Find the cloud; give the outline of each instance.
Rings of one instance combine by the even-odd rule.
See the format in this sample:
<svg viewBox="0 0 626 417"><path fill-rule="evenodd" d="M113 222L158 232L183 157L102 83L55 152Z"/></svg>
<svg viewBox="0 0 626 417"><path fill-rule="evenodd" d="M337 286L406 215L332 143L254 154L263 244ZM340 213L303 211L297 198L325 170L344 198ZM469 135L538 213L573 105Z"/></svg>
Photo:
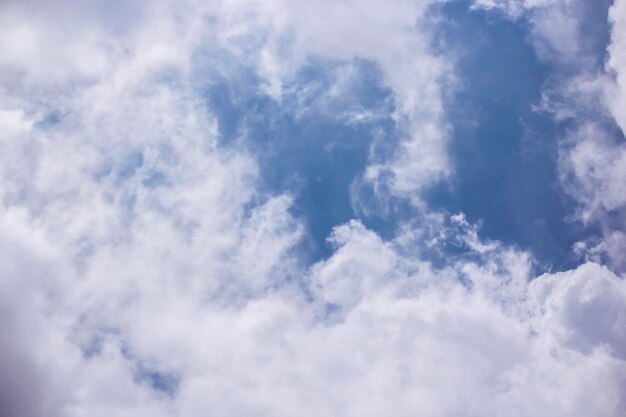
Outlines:
<svg viewBox="0 0 626 417"><path fill-rule="evenodd" d="M53 251L44 244L41 234L30 231L24 221L24 213L16 210L4 214L0 226L1 235L0 244L0 260L2 264L0 279L1 292L0 307L2 313L0 321L1 335L0 349L2 353L0 361L0 372L2 376L0 384L0 411L7 415L18 415L41 416L57 413L63 400L62 393L54 387L61 376L55 373L54 358L51 354L54 347L54 340L51 336L49 325L41 310L42 304L41 295L49 286L51 265L54 258ZM38 347L45 346L44 350Z"/></svg>
<svg viewBox="0 0 626 417"><path fill-rule="evenodd" d="M622 276L592 261L569 271L534 277L532 256L512 246L481 238L479 228L460 214L451 217L427 210L418 195L424 186L452 174L446 152L448 130L442 97L454 57L437 56L429 48L429 2L372 3L315 1L299 6L283 1L161 2L116 3L105 13L105 2L93 2L97 14L81 2L65 1L52 8L44 2L9 2L1 5L6 28L0 46L3 101L0 122L0 413L17 417L192 416L209 412L214 416L399 415L451 416L474 415L616 416L624 408L626 287ZM384 238L357 219L336 226L330 236L331 255L310 265L304 243L305 222L294 209L294 196L285 191L267 192L256 154L240 144L222 142L219 123L199 91L215 77L239 77L243 66L262 80L254 94L268 96L279 105L291 88L304 95L296 75L311 60L336 63L328 96L349 94L357 60L374 61L395 101L394 119L402 136L391 154L379 155L374 145L364 177L389 198L404 197L422 209L413 221L401 224L394 236ZM620 177L610 144L591 158L580 141L571 146L569 160L579 161L575 175L585 196ZM615 193L593 197L599 207L622 206ZM352 103L340 119L355 124ZM591 177L583 174L598 163L608 166Z"/></svg>
<svg viewBox="0 0 626 417"><path fill-rule="evenodd" d="M341 415L393 413L412 416L417 408L427 415L457 415L462 412L531 415L617 415L624 405L623 317L626 310L626 289L624 281L605 268L591 263L565 273L544 275L529 283L529 260L524 254L496 245L475 261L460 259L441 271L422 260L402 257L401 242L385 242L356 222L337 228L333 237L338 249L332 257L310 268L311 288L317 296L310 300L301 290L285 285L260 295L247 295L244 304L232 304L229 298L205 300L200 292L186 290L181 279L168 283L146 270L148 278L132 281L143 290L123 303L101 318L92 309L83 321L67 327L58 316L73 317L78 311L72 309L39 319L47 330L60 338L54 359L61 395L57 398L59 415L196 415L209 407L216 415ZM157 373L179 381L168 392L148 380ZM124 286L117 286L101 296L118 300L124 297ZM31 413L23 403L15 415ZM69 331L70 340L59 337ZM39 309L27 308L29 316ZM51 372L42 365L39 372Z"/></svg>

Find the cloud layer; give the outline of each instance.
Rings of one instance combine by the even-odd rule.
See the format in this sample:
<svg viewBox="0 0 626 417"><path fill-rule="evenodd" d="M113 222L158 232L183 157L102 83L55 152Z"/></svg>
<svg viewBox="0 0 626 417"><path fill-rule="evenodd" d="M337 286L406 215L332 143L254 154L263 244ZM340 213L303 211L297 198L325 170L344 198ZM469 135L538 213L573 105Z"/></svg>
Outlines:
<svg viewBox="0 0 626 417"><path fill-rule="evenodd" d="M456 170L448 151L455 121L446 106L464 86L454 66L460 57L440 44L444 1L336 2L317 0L299 4L277 0L106 2L64 0L53 5L41 1L5 2L0 7L0 199L0 414L14 417L143 416L374 416L387 415L462 416L618 416L626 407L626 337L625 226L623 83L624 1L618 0L610 7L606 66L599 64L581 29L585 6L573 1L475 1L464 13L498 13L527 27L530 43L553 74L535 108L566 126L558 137L558 169L553 178L573 200L572 219L601 231L572 248L582 259L575 269L538 273L532 252L487 238L464 214L432 209L425 194L431 186L452 181ZM329 197L349 195L353 219L334 226L328 237L329 256L311 256L311 223L300 201L316 178L345 175L339 168L352 169L349 184ZM340 164L318 165L274 185L270 173L286 154L297 167L322 155L340 155L353 128L367 140L365 163L353 169ZM326 123L320 147L302 146L306 126ZM388 219L394 230L377 230L372 218Z"/></svg>

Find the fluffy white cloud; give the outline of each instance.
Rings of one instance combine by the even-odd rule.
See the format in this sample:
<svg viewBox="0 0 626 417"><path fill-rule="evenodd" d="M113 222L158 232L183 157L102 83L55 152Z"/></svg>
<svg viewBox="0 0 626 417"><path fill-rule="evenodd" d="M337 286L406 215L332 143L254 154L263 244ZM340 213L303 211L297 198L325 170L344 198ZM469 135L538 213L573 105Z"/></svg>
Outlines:
<svg viewBox="0 0 626 417"><path fill-rule="evenodd" d="M397 101L397 122L406 136L390 161L373 157L367 179L391 173L391 192L409 197L425 184L448 173L440 78L449 76L446 60L428 52L427 2L372 3L315 1L299 6L285 2L98 2L64 1L52 8L48 2L6 2L0 8L5 28L0 41L3 101L0 115L0 413L17 417L192 416L209 413L218 416L409 415L442 416L475 415L615 416L626 407L624 333L626 291L623 278L592 262L566 273L533 277L530 255L478 237L478 230L459 214L447 223L441 214L424 214L425 225L407 225L395 239L385 240L356 220L336 227L329 241L336 247L330 257L307 268L300 255L303 223L291 213L292 196L261 193L254 154L218 144L218 128L194 90L193 79L202 70L229 75L230 67L205 68L205 55L219 51L254 69L267 81L262 90L280 100L284 83L306 59L350 61L356 57L377 62ZM426 255L450 240L462 251L436 267Z"/></svg>
<svg viewBox="0 0 626 417"><path fill-rule="evenodd" d="M39 321L46 331L59 337L59 348L50 353L55 361L59 415L196 415L210 408L215 415L378 415L382 413L438 415L474 414L616 416L624 405L623 390L626 367L623 348L626 289L624 281L597 264L588 264L567 273L541 276L527 285L528 273L528 257L497 247L477 262L460 260L445 270L435 270L427 262L401 257L393 241L386 243L356 222L337 229L333 238L338 246L335 255L311 268L311 286L318 295L311 301L298 289L287 285L257 296L247 295L242 305L229 298L205 299L202 294L183 288L184 283L151 282L157 275L147 270L144 279L132 281L143 289L99 318L94 310L67 328L57 316L34 318L37 309L28 304L29 328ZM157 371L176 381L170 393L152 389L147 373ZM40 364L37 382L48 392L44 376L52 371ZM123 300L125 290L120 286L101 296ZM28 333L18 338L42 342L42 336ZM15 415L34 415L20 403ZM66 331L72 342L60 338ZM508 308L514 299L518 310ZM100 284L93 291L107 290ZM65 313L76 314L75 306ZM502 296L512 291L514 298ZM74 343L83 349L82 357ZM31 357L24 363L33 366Z"/></svg>
<svg viewBox="0 0 626 417"><path fill-rule="evenodd" d="M626 205L626 186L622 180L626 174L626 148L621 146L601 128L592 124L580 127L569 139L573 142L571 148L565 148L562 152L563 163L562 168L562 179L568 188L569 192L584 204L583 218L586 220L607 211L618 210Z"/></svg>

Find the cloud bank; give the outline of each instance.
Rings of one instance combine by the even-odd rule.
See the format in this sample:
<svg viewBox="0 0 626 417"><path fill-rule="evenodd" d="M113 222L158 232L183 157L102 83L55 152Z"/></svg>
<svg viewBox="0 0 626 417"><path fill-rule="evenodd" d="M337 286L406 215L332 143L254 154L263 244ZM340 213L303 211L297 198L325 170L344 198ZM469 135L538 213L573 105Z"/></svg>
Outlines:
<svg viewBox="0 0 626 417"><path fill-rule="evenodd" d="M317 0L299 4L278 0L87 2L64 0L53 5L41 1L4 2L0 7L0 92L0 414L15 417L134 416L404 416L619 416L626 407L626 328L624 144L623 91L624 1L618 0L609 9L606 65L599 65L582 31L585 4L569 1L475 1L465 13L497 13L528 26L529 42L553 72L536 107L566 127L558 138L558 169L553 178L574 201L571 221L599 227L600 233L571 248L582 256L577 268L540 272L529 250L482 236L480 227L462 214L432 209L425 194L431 185L452 180L456 170L448 152L454 123L445 104L464 86L454 67L459 57L439 43L444 1L340 2ZM312 230L300 202L306 187L270 184L268 165L281 163L280 124L328 123L322 155L349 147L338 127L362 126L369 138L364 165L352 168L350 185L336 194L349 193L354 219L335 225L327 238L330 255L312 259L308 243ZM286 137L299 153L295 166L314 159L313 155L293 128ZM368 64L380 89L361 93ZM370 219L396 217L392 232L377 229ZM319 176L331 168L313 165Z"/></svg>

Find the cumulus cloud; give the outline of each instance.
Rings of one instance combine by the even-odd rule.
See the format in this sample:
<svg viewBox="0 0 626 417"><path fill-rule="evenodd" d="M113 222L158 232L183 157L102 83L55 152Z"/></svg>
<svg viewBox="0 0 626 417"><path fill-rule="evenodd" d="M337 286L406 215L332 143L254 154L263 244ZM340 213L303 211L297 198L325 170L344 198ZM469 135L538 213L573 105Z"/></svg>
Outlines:
<svg viewBox="0 0 626 417"><path fill-rule="evenodd" d="M617 416L626 406L626 322L626 283L615 271L591 261L567 272L534 276L532 256L520 249L481 238L479 228L462 216L427 211L418 195L423 186L453 173L446 156L447 123L441 96L451 76L452 57L437 56L430 49L429 2L345 2L313 1L301 6L282 1L164 2L78 2L66 0L53 8L46 2L4 2L2 7L0 128L0 414L18 417L177 416L415 415L436 416L478 415ZM330 256L309 264L306 252L304 220L293 210L295 197L287 192L267 192L255 154L245 147L223 143L217 121L199 91L211 77L238 77L241 65L263 80L254 94L266 96L280 104L288 88L298 90L297 70L311 60L340 62L332 88L349 89L350 68L358 58L376 63L393 95L401 138L392 153L380 156L373 147L364 179L393 197L405 197L425 211L386 239L357 219L336 226L329 238ZM579 161L576 177L585 195L602 187L616 187L620 172L611 147L591 158L577 141L567 159ZM604 209L623 206L617 195L592 200ZM584 174L599 163L608 167L591 175ZM353 112L341 120L354 124Z"/></svg>
<svg viewBox="0 0 626 417"><path fill-rule="evenodd" d="M195 415L207 409L218 415L379 415L386 412L412 416L418 409L426 415L490 414L525 415L617 415L624 405L623 317L626 310L624 281L596 264L587 264L567 273L544 275L528 284L529 272L528 256L496 245L475 261L460 259L441 271L426 262L400 256L399 242L386 242L355 222L337 228L333 236L338 251L329 259L313 266L310 271L312 299L300 290L286 285L256 296L248 295L242 305L233 304L228 297L208 300L198 291L188 291L180 281L168 284L146 269L144 278L132 283L143 288L135 296L125 297L123 284L107 290L106 299L126 301L108 312L100 305L66 328L59 319L38 317L47 332L56 333L60 349L54 351L60 395L59 415ZM43 376L51 372L48 366L39 365L37 381L48 394ZM14 408L16 415L33 415L25 401ZM27 304L31 327L39 310ZM74 305L65 314L77 314ZM60 338L67 331L72 341ZM26 337L41 341L42 335ZM92 289L106 290L102 284ZM513 300L517 309L509 309Z"/></svg>

